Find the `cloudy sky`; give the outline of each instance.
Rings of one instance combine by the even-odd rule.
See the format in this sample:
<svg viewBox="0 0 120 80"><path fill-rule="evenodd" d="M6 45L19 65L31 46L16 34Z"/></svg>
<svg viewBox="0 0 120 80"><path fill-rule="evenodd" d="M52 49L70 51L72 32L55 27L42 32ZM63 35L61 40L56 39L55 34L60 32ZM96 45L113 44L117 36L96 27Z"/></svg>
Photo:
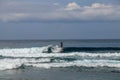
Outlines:
<svg viewBox="0 0 120 80"><path fill-rule="evenodd" d="M0 40L7 39L120 39L120 0L0 0Z"/></svg>

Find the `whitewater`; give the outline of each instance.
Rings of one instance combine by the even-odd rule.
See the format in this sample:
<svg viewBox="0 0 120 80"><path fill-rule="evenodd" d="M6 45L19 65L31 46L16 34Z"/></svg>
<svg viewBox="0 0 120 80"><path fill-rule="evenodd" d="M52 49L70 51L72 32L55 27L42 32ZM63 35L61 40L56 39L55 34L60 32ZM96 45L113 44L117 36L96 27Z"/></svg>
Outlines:
<svg viewBox="0 0 120 80"><path fill-rule="evenodd" d="M93 52L85 51L80 51L81 48L77 48L76 52L75 50L71 51L68 46L67 50L70 50L70 51L59 53L44 53L42 52L50 47L50 45L47 46L39 47L20 48L1 48L0 51L0 70L4 70L15 69L31 67L44 68L46 69L55 68L73 67L83 67L92 68L90 67L97 68L111 68L116 69L120 71L120 52L118 51L113 51L105 50L105 52L97 51ZM75 49L74 47L73 49Z"/></svg>

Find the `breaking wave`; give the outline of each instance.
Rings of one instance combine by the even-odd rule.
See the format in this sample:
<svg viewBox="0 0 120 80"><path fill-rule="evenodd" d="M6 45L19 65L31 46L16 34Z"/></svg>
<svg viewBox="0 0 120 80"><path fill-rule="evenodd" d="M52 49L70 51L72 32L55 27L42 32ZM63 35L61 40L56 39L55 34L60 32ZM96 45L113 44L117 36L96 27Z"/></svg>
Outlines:
<svg viewBox="0 0 120 80"><path fill-rule="evenodd" d="M113 52L113 50L119 50L119 48L64 48L62 53L43 53L43 51L47 49L53 45L49 45L49 46L42 47L24 48L5 49L0 49L0 70L14 69L21 68L21 67L24 68L26 66L36 67L43 68L61 67L70 67L74 66L81 67L103 67L116 68L120 70L120 52ZM89 52L87 50L91 51L99 50L96 52ZM104 51L105 49L105 52L100 52L103 51ZM112 52L110 51L111 49L112 51Z"/></svg>

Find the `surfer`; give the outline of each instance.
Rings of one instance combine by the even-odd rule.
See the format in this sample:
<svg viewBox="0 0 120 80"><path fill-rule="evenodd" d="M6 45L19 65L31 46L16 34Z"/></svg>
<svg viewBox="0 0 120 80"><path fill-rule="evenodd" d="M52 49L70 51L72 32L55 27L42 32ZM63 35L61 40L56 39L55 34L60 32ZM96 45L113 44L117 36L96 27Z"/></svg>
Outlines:
<svg viewBox="0 0 120 80"><path fill-rule="evenodd" d="M63 48L63 42L60 42L60 47Z"/></svg>
<svg viewBox="0 0 120 80"><path fill-rule="evenodd" d="M48 49L48 53L51 53L52 51L52 47L49 47Z"/></svg>
<svg viewBox="0 0 120 80"><path fill-rule="evenodd" d="M60 42L60 46L55 45L57 46L50 46L46 49L48 50L44 50L43 53L59 53L63 52L63 42Z"/></svg>
<svg viewBox="0 0 120 80"><path fill-rule="evenodd" d="M63 52L63 42L60 42L60 45L59 52Z"/></svg>

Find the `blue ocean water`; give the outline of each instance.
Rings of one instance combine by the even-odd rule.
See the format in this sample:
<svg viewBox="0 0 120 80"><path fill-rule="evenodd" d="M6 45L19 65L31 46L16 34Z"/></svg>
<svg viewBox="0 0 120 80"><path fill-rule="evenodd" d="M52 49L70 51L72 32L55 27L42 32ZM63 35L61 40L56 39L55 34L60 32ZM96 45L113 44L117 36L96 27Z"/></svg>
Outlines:
<svg viewBox="0 0 120 80"><path fill-rule="evenodd" d="M94 70L104 71L108 71L109 70L114 72L115 71L120 72L120 40L3 40L1 41L0 42L0 70L16 69L21 68L27 69L25 68L29 67L46 68L48 69L53 68L70 68L70 67L74 68L76 67L85 70L87 69L88 70L92 68ZM59 46L61 41L62 43L63 41L64 47L62 52L53 52L49 53L45 52L44 54L44 50L46 50L50 47L55 47L56 45Z"/></svg>

